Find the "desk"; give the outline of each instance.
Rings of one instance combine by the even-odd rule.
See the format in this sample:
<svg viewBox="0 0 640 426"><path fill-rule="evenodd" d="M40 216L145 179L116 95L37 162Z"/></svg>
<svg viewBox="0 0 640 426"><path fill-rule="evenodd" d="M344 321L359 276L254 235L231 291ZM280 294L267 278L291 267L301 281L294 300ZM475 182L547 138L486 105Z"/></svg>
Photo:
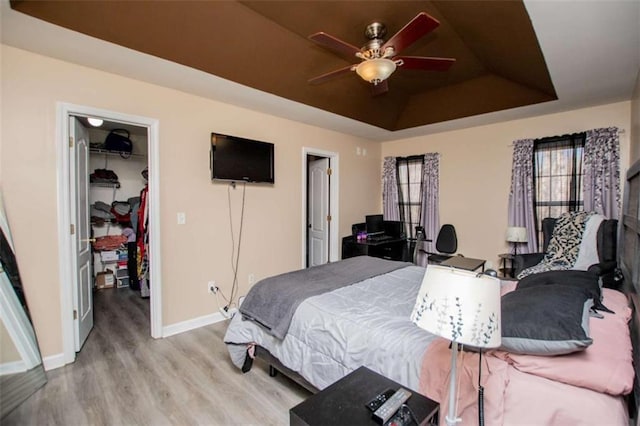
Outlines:
<svg viewBox="0 0 640 426"><path fill-rule="evenodd" d="M406 260L411 261L408 258L407 238L394 238L377 241L367 240L357 241L353 236L343 237L342 248L342 259L363 255L399 261Z"/></svg>
<svg viewBox="0 0 640 426"><path fill-rule="evenodd" d="M372 417L372 412L364 405L381 393L389 389L397 390L401 385L365 367L361 367L348 375L289 410L291 426L334 425L348 425L352 426L365 425L372 426L379 425ZM407 401L407 405L411 408L420 424L437 420L438 403L410 390L413 394Z"/></svg>
<svg viewBox="0 0 640 426"><path fill-rule="evenodd" d="M481 259L477 259L459 256L453 256L441 263L441 265L453 267L470 271L474 271L477 269L482 268L482 271L484 271L484 267L486 260Z"/></svg>

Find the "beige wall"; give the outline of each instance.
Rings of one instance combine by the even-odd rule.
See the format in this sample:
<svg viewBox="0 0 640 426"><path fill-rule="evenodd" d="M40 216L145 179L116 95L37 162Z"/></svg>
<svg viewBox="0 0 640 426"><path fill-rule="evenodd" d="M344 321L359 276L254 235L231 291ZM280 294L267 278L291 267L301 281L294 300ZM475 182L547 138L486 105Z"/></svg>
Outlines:
<svg viewBox="0 0 640 426"><path fill-rule="evenodd" d="M58 251L56 165L56 102L65 102L158 119L160 123L160 184L163 297L163 321L165 326L217 312L215 298L206 293L206 282L214 279L227 297L232 289L231 244L227 196L228 184L212 184L209 177L209 134L213 131L269 141L275 144L276 184L269 187L247 185L244 227L239 272L240 294L247 293L249 273L253 273L258 279L272 274L299 268L301 264L302 218L302 147L310 147L340 153L340 235L349 235L351 223L361 220L365 214L380 210L380 145L353 137L213 101L188 94L34 54L2 45L2 137L0 165L2 190L26 293L43 357L62 353ZM231 191L234 226L238 231L242 188ZM187 225L176 225L176 212L186 212ZM367 148L368 156L356 156L356 146Z"/></svg>
<svg viewBox="0 0 640 426"><path fill-rule="evenodd" d="M631 120L630 145L631 143L630 152L630 160L629 164L630 166L640 159L640 69L639 71L636 80L631 106Z"/></svg>
<svg viewBox="0 0 640 426"><path fill-rule="evenodd" d="M440 224L451 223L456 227L460 252L466 256L487 259L491 266L498 267L498 254L510 250L504 239L507 222L508 197L510 186L512 155L512 141L525 138L536 138L577 132L599 127L616 126L626 131L621 136L621 154L622 176L626 172L629 154L630 101L613 104L518 120L415 138L384 143L382 147L382 156L400 156L430 152L441 153L440 168Z"/></svg>

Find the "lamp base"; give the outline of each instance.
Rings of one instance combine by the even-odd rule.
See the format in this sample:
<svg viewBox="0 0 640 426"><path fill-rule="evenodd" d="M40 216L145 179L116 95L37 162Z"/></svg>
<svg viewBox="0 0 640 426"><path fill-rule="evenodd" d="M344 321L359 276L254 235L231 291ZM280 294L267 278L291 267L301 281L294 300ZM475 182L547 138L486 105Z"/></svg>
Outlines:
<svg viewBox="0 0 640 426"><path fill-rule="evenodd" d="M449 400L448 413L445 419L447 426L454 426L462 420L456 416L456 392L457 370L457 359L459 347L458 343L456 341L452 341L451 350L452 355L451 358L451 370L449 388Z"/></svg>

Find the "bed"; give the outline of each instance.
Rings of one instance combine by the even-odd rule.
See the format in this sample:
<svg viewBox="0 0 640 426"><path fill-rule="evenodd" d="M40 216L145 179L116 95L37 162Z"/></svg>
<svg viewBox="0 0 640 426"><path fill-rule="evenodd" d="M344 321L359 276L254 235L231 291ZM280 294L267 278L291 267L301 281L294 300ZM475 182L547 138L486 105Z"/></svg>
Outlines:
<svg viewBox="0 0 640 426"><path fill-rule="evenodd" d="M449 360L448 343L415 326L409 319L425 268L399 262L390 270L311 295L295 302L286 331L274 333L275 326L237 315L231 320L224 339L234 364L245 371L249 368L253 357L261 357L312 391L321 390L360 366L365 366L435 400L442 402L447 389ZM485 387L485 416L488 424L629 424L629 416L635 416L639 392L637 378L640 362L638 347L640 320L637 310L640 248L640 223L638 219L640 184L640 161L629 172L620 231L620 266L625 279L622 291L602 289L603 303L615 314L605 314L608 322L605 328L602 318L589 318L591 339L595 342L584 351L558 356L521 355L498 350L484 354L482 382ZM463 358L458 413L466 423L477 423L478 354L468 353ZM349 259L348 269L358 269L357 263L379 261L364 257ZM287 280L300 279L298 286L304 287L310 282L307 276L288 273ZM503 291L506 295L514 290L515 281L502 281ZM333 269L329 276L337 275ZM314 271L322 275L322 269Z"/></svg>
<svg viewBox="0 0 640 426"><path fill-rule="evenodd" d="M281 339L269 333L266 328L239 315L233 316L224 339L228 346L232 361L239 367L245 364L247 353L247 343L255 343L258 354L264 354L265 349L282 364L277 370L294 371L304 379L303 384L312 391L323 389L360 366L365 366L414 390L418 389L422 357L426 349L436 337L416 327L408 319L415 302L418 289L424 273L424 268L401 262L388 261L364 256L359 256L342 261L353 269L361 265L365 268L373 262L396 264L400 268L304 300L295 310L287 334Z"/></svg>

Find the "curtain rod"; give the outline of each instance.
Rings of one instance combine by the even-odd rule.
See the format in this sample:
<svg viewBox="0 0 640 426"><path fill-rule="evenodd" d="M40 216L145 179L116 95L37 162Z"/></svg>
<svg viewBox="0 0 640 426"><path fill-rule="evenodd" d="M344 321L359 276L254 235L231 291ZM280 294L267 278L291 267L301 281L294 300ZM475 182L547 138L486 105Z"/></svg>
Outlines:
<svg viewBox="0 0 640 426"><path fill-rule="evenodd" d="M618 128L618 132L616 132L620 135L621 134L625 134L626 132L627 131L623 128ZM513 147L514 145L514 144L513 142L506 146ZM532 140L540 139L544 139L542 138L536 138ZM582 132L578 132L576 133L580 133Z"/></svg>

